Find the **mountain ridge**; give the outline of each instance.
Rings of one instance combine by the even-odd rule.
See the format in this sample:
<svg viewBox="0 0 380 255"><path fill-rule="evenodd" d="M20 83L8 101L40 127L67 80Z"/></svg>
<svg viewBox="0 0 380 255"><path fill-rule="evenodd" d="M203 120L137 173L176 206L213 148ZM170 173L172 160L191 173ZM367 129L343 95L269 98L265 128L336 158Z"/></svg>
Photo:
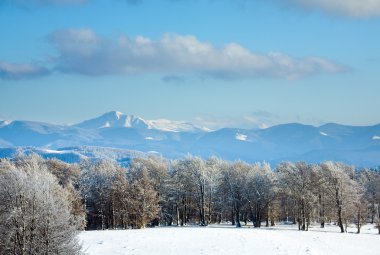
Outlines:
<svg viewBox="0 0 380 255"><path fill-rule="evenodd" d="M244 160L249 162L262 161L277 163L283 160L302 160L310 162L318 162L326 160L337 160L346 163L369 167L380 165L380 124L369 126L353 126L331 123L319 126L306 125L299 123L290 123L278 125L263 129L224 128L212 131L183 121L159 120L145 120L137 116L124 114L116 111L112 111L95 118L72 125L60 125L30 121L0 121L0 147L6 148L31 146L40 149L56 150L65 147L76 147L80 148L84 146L105 147L132 150L144 153L155 152L169 158L175 158L184 157L189 153L205 157L214 155L229 160Z"/></svg>

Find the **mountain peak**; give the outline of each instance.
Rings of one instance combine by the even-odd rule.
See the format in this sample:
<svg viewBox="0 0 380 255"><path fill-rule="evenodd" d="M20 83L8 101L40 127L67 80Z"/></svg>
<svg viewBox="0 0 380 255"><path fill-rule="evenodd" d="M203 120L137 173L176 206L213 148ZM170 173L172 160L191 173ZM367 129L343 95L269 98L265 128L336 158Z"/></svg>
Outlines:
<svg viewBox="0 0 380 255"><path fill-rule="evenodd" d="M149 127L145 120L139 117L132 115L127 115L121 112L117 111L111 111L104 114L99 117L87 120L74 126L87 129L109 128L112 127L121 127L130 128L145 129Z"/></svg>
<svg viewBox="0 0 380 255"><path fill-rule="evenodd" d="M0 127L3 127L8 125L12 123L12 121L4 120L0 120Z"/></svg>
<svg viewBox="0 0 380 255"><path fill-rule="evenodd" d="M96 118L90 119L73 126L88 129L111 128L119 127L142 129L151 129L168 132L208 132L212 130L203 127L199 127L191 123L183 121L174 121L165 119L149 120L145 120L141 118L134 115L128 115L118 111L110 111Z"/></svg>
<svg viewBox="0 0 380 255"><path fill-rule="evenodd" d="M117 111L112 111L108 112L102 115L103 116L112 118L113 117L117 118L115 119L120 119L121 117L121 116L125 115L124 113Z"/></svg>

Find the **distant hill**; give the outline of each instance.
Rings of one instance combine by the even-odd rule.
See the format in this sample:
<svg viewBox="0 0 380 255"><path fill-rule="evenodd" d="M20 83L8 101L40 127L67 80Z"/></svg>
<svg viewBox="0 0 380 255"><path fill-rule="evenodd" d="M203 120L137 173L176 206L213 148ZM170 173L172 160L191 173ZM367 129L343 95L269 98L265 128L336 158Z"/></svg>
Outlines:
<svg viewBox="0 0 380 255"><path fill-rule="evenodd" d="M47 157L56 157L69 162L76 162L85 157L106 157L118 160L122 158L121 154L128 154L125 158L142 153L157 153L169 158L183 157L189 153L205 157L215 155L227 160L235 160L240 159L248 162L265 161L275 164L283 160L302 161L313 163L329 160L339 161L363 167L374 167L380 165L380 125L368 126L349 126L332 123L318 127L294 123L278 125L265 129L242 129L226 128L214 131L185 122L166 120L146 120L135 116L113 111L96 118L84 121L75 125L67 126L29 121L0 121L0 157L6 157L18 150L33 151ZM94 154L85 154L90 150ZM96 155L95 151L102 151Z"/></svg>

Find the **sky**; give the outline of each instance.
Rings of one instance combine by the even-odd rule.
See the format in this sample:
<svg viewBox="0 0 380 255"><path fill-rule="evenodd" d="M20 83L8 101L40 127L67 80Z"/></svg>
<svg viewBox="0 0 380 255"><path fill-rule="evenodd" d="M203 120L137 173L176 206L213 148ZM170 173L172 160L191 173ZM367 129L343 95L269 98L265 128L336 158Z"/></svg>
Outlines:
<svg viewBox="0 0 380 255"><path fill-rule="evenodd" d="M262 128L278 124L294 122L316 125L332 122L350 125L372 125L380 123L380 0L132 0L0 0L0 119L15 120L32 120L60 124L72 124L115 110L149 119L185 120L214 129L223 127Z"/></svg>

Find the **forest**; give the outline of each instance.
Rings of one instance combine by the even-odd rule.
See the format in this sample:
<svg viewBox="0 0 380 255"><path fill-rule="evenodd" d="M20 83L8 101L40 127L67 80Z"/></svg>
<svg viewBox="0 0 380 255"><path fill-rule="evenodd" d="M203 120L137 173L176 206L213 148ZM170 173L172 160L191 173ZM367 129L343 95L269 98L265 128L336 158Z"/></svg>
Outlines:
<svg viewBox="0 0 380 255"><path fill-rule="evenodd" d="M308 231L310 224L320 224L321 229L327 223L336 225L343 234L349 224L356 224L358 234L362 226L367 223L375 224L380 231L380 168L370 169L362 169L336 162L323 162L315 165L303 162L282 162L273 168L265 162L251 164L241 161L230 162L214 157L203 159L190 155L183 159L169 160L155 156L134 158L127 167L123 167L112 161L105 160L93 161L86 160L78 164L70 164L54 159L44 159L37 155L19 155L11 159L0 159L0 254L81 254L81 247L76 236L79 230L112 229L136 229L148 227L179 225L198 225L202 226L227 222L238 227L249 224L257 228L274 225L280 222L284 224L297 224L299 231Z"/></svg>

